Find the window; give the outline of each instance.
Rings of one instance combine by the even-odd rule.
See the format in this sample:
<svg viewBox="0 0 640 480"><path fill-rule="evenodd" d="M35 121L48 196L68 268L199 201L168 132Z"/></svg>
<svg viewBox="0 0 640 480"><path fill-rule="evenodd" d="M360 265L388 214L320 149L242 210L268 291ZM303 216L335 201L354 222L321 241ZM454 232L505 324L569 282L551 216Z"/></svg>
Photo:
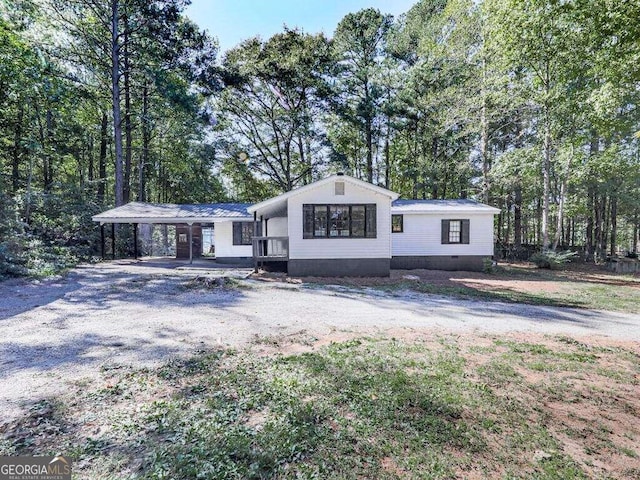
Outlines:
<svg viewBox="0 0 640 480"><path fill-rule="evenodd" d="M254 222L233 222L233 245L252 245L252 238L254 235ZM258 232L258 237L260 234Z"/></svg>
<svg viewBox="0 0 640 480"><path fill-rule="evenodd" d="M187 234L185 233L181 233L180 232L178 241L181 243L187 243Z"/></svg>
<svg viewBox="0 0 640 480"><path fill-rule="evenodd" d="M314 231L313 236L318 237L323 237L327 236L327 211L326 206L314 206Z"/></svg>
<svg viewBox="0 0 640 480"><path fill-rule="evenodd" d="M356 205L342 204L320 205L304 204L303 209L303 238L376 238L376 204Z"/></svg>
<svg viewBox="0 0 640 480"><path fill-rule="evenodd" d="M350 207L347 205L332 205L328 207L329 209L329 237L348 237L351 235L350 228Z"/></svg>
<svg viewBox="0 0 640 480"><path fill-rule="evenodd" d="M469 236L470 224L470 220L459 220L442 220L442 229L441 244L469 244L470 240Z"/></svg>
<svg viewBox="0 0 640 480"><path fill-rule="evenodd" d="M364 205L352 205L351 208L351 236L356 237L364 237L366 229L366 209Z"/></svg>
<svg viewBox="0 0 640 480"><path fill-rule="evenodd" d="M449 222L449 243L461 243L461 220L453 220Z"/></svg>
<svg viewBox="0 0 640 480"><path fill-rule="evenodd" d="M392 224L391 229L392 233L402 233L403 231L403 215L397 214L396 215L392 215Z"/></svg>

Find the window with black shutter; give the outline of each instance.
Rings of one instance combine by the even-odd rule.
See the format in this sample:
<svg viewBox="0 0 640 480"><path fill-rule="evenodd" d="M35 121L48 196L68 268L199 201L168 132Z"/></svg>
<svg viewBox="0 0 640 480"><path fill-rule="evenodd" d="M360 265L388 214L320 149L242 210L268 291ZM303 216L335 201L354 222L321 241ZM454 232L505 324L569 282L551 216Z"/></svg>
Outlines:
<svg viewBox="0 0 640 480"><path fill-rule="evenodd" d="M470 236L469 232L470 228L470 220L466 219L443 219L441 222L441 244L470 244Z"/></svg>
<svg viewBox="0 0 640 480"><path fill-rule="evenodd" d="M303 209L303 238L307 239L312 238L377 238L376 221L376 204L304 204Z"/></svg>

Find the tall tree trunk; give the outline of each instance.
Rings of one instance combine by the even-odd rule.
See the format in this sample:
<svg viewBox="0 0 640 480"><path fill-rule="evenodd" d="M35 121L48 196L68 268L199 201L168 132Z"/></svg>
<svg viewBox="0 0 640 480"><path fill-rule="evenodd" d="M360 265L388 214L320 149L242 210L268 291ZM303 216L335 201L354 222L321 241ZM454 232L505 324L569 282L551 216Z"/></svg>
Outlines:
<svg viewBox="0 0 640 480"><path fill-rule="evenodd" d="M542 200L538 197L536 204L536 208L535 237L534 235L536 245L541 245L542 233Z"/></svg>
<svg viewBox="0 0 640 480"><path fill-rule="evenodd" d="M571 146L571 155L568 155L561 183L560 195L557 218L555 237L553 246L553 250L556 250L562 238L563 223L564 217L564 211L568 184L571 167L571 163L573 156L573 146Z"/></svg>
<svg viewBox="0 0 640 480"><path fill-rule="evenodd" d="M124 204L123 189L123 160L122 129L120 99L120 87L119 83L120 71L120 49L119 26L119 0L111 0L111 70L113 123L114 135L115 159L115 202L116 206L120 206Z"/></svg>
<svg viewBox="0 0 640 480"><path fill-rule="evenodd" d="M149 99L148 86L145 79L145 82L143 88L143 97L142 126L142 152L140 158L138 172L138 201L142 202L146 201L146 168L149 163L149 154L151 134L150 130L149 113Z"/></svg>
<svg viewBox="0 0 640 480"><path fill-rule="evenodd" d="M391 125L390 118L388 115L387 120L387 129L385 139L384 151L385 159L385 188L390 189L391 165L390 149L390 145Z"/></svg>
<svg viewBox="0 0 640 480"><path fill-rule="evenodd" d="M506 228L504 236L505 245L510 243L511 231L511 217L510 213L512 204L511 202L511 198L507 196L506 203L506 207L505 211L506 219Z"/></svg>
<svg viewBox="0 0 640 480"><path fill-rule="evenodd" d="M123 44L123 55L124 69L123 73L124 85L125 107L124 117L125 137L125 156L124 167L123 190L123 200L126 204L130 200L131 184L132 152L132 136L131 113L131 95L130 72L130 66L128 22L128 17L126 13L123 18L124 22L123 29L124 29Z"/></svg>
<svg viewBox="0 0 640 480"><path fill-rule="evenodd" d="M367 155L366 172L367 180L369 183L373 183L373 145L372 122L371 113L369 110L366 115L365 124L366 146L367 150L366 155ZM368 78L364 83L365 91L365 96L367 107L368 109L371 100L370 96Z"/></svg>
<svg viewBox="0 0 640 480"><path fill-rule="evenodd" d="M638 245L640 242L640 211L636 211L635 219L634 223L633 232L633 238L632 253L637 256L638 252Z"/></svg>
<svg viewBox="0 0 640 480"><path fill-rule="evenodd" d="M53 184L53 158L51 153L54 151L53 119L53 114L51 109L47 109L46 118L46 122L47 144L45 157L45 166L44 191L49 192L51 191Z"/></svg>
<svg viewBox="0 0 640 480"><path fill-rule="evenodd" d="M542 246L543 250L548 250L550 243L549 226L550 204L550 190L551 168L551 127L549 123L548 112L546 114L544 136L543 172L543 198L541 226L542 234Z"/></svg>
<svg viewBox="0 0 640 480"><path fill-rule="evenodd" d="M12 151L12 193L15 194L18 190L20 186L20 180L19 169L22 151L22 132L24 112L24 107L23 103L20 103L14 131L14 143Z"/></svg>
<svg viewBox="0 0 640 480"><path fill-rule="evenodd" d="M523 226L522 205L523 201L522 182L520 170L519 168L516 173L516 184L514 188L514 222L513 226L514 232L514 246L516 250L521 249L523 238L527 241L523 231ZM523 122L520 116L520 110L517 113L517 133L515 141L515 148L522 148L524 133L524 129Z"/></svg>
<svg viewBox="0 0 640 480"><path fill-rule="evenodd" d="M522 225L522 187L519 182L514 189L514 218L513 222L514 238L514 246L516 249L520 249L522 245L522 240L523 236L522 231L523 230Z"/></svg>
<svg viewBox="0 0 640 480"><path fill-rule="evenodd" d="M490 169L489 152L489 128L487 114L487 99L484 90L484 86L486 82L486 61L483 57L482 64L482 80L483 84L480 126L481 130L480 135L480 146L479 146L482 164L482 173L483 177L482 190L482 198L484 203L488 205L489 199L489 173Z"/></svg>
<svg viewBox="0 0 640 480"><path fill-rule="evenodd" d="M585 243L587 261L594 258L595 251L594 244L594 231L595 221L594 217L595 207L595 192L590 180L587 190L587 198L588 204L587 208L589 213L586 220Z"/></svg>
<svg viewBox="0 0 640 480"><path fill-rule="evenodd" d="M29 163L27 180L26 189L25 214L25 221L28 225L30 223L31 203L31 197L33 178L33 155L28 155Z"/></svg>
<svg viewBox="0 0 640 480"><path fill-rule="evenodd" d="M43 152L42 159L42 168L43 190L48 192L48 186L50 185L49 172L50 157L49 159L48 135L45 131L45 125L43 124L41 112L37 102L35 102L35 110L38 127L38 138Z"/></svg>
<svg viewBox="0 0 640 480"><path fill-rule="evenodd" d="M595 234L595 217L597 195L594 184L594 181L591 176L591 172L589 172L588 179L587 193L588 201L588 215L586 225L586 249L587 259L595 259L595 247L596 243ZM589 161L592 162L594 157L598 154L600 141L596 132L592 130L589 148Z"/></svg>
<svg viewBox="0 0 640 480"><path fill-rule="evenodd" d="M108 133L107 129L108 125L107 113L103 112L102 115L99 160L98 170L99 180L97 194L97 198L100 205L104 205L105 198L106 178L107 149Z"/></svg>
<svg viewBox="0 0 640 480"><path fill-rule="evenodd" d="M595 231L596 253L596 261L601 261L604 257L606 249L605 218L606 214L606 206L607 204L605 195L600 196L596 194L595 197Z"/></svg>
<svg viewBox="0 0 640 480"><path fill-rule="evenodd" d="M601 259L604 260L606 256L608 249L608 241L610 204L612 199L605 194L603 194L602 215L602 224L600 242L600 251Z"/></svg>
<svg viewBox="0 0 640 480"><path fill-rule="evenodd" d="M614 193L612 196L610 204L610 222L611 226L610 245L610 255L616 255L617 233L617 195Z"/></svg>
<svg viewBox="0 0 640 480"><path fill-rule="evenodd" d="M93 135L89 135L87 139L87 146L88 174L88 178L87 178L89 182L93 182L95 178L94 163L94 139Z"/></svg>

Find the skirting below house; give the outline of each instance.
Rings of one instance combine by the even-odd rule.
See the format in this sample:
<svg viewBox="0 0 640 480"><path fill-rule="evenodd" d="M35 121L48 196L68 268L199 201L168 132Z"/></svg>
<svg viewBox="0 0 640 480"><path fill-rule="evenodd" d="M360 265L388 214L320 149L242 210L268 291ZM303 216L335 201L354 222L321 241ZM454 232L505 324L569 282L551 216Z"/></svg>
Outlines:
<svg viewBox="0 0 640 480"><path fill-rule="evenodd" d="M289 259L288 264L288 274L291 276L351 276L356 277L373 276L380 277L389 276L390 272L390 258L353 258L351 259Z"/></svg>
<svg viewBox="0 0 640 480"><path fill-rule="evenodd" d="M231 265L248 266L253 266L253 257L216 257L216 263L221 264Z"/></svg>
<svg viewBox="0 0 640 480"><path fill-rule="evenodd" d="M484 256L480 255L476 256L469 255L451 256L441 256L394 256L391 260L391 269L429 269L455 271L457 270L466 271L482 271L484 268L484 260L492 258L489 256Z"/></svg>

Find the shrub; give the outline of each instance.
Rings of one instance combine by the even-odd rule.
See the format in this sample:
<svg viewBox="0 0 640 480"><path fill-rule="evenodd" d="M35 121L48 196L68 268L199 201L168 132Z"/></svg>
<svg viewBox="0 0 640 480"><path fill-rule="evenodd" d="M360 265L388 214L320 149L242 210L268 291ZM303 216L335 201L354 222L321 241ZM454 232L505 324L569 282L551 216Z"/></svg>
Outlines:
<svg viewBox="0 0 640 480"><path fill-rule="evenodd" d="M497 262L494 260L490 258L486 258L484 259L483 260L483 272L485 273L494 274L492 273L497 273L498 269Z"/></svg>
<svg viewBox="0 0 640 480"><path fill-rule="evenodd" d="M571 262L577 256L577 252L567 250L558 252L550 250L535 253L530 259L538 268L557 269L563 265Z"/></svg>

